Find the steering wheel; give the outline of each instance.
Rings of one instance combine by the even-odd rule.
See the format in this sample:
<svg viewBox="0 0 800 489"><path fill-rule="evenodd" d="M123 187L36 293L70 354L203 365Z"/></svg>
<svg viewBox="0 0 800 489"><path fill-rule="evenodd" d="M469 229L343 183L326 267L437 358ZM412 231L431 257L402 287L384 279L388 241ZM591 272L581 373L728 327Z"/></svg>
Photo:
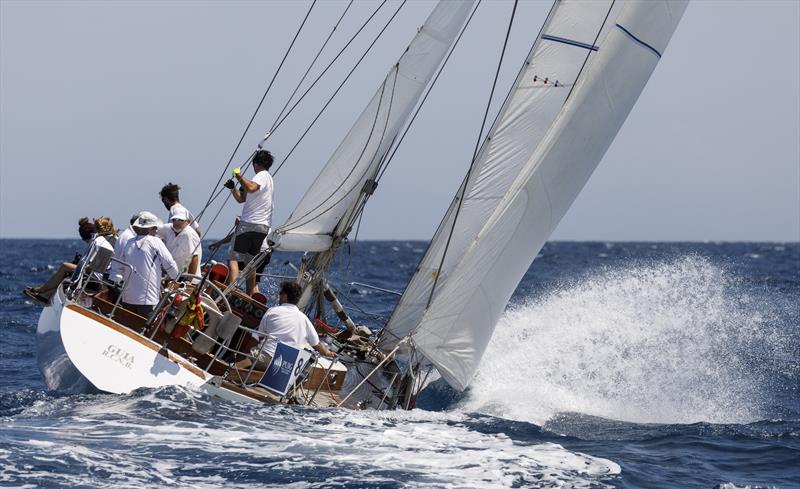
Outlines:
<svg viewBox="0 0 800 489"><path fill-rule="evenodd" d="M227 312L232 312L232 308L228 300L224 295L221 289L216 284L209 280L206 280L201 294L204 294L215 303L222 313ZM179 276L179 280L186 278L188 282L192 279L198 279L202 281L202 276L188 273L184 273ZM213 294L208 293L210 290Z"/></svg>

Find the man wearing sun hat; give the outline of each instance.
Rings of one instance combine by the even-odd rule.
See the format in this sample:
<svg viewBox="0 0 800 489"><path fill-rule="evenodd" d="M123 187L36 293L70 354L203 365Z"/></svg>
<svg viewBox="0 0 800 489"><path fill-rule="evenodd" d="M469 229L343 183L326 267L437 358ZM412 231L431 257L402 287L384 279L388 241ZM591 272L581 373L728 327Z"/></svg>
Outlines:
<svg viewBox="0 0 800 489"><path fill-rule="evenodd" d="M173 206L169 217L171 225L166 228L161 230L167 248L171 254L177 265L180 273L187 272L191 274L197 273L202 257L202 250L200 238L195 230L189 225L190 219L188 212L183 206Z"/></svg>
<svg viewBox="0 0 800 489"><path fill-rule="evenodd" d="M123 307L142 316L146 317L153 312L160 299L162 270L173 280L177 278L179 273L177 265L163 241L156 236L160 221L153 213L143 211L132 225L137 235L127 242L123 255L123 260L132 267L132 271L124 270L126 284L122 292L122 302Z"/></svg>

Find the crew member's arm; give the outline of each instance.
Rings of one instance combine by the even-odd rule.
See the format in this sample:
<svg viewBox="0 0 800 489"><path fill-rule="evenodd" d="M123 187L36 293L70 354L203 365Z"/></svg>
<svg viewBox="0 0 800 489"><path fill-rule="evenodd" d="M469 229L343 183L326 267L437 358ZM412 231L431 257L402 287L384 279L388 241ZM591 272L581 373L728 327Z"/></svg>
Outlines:
<svg viewBox="0 0 800 489"><path fill-rule="evenodd" d="M242 191L245 189L239 189L234 185L230 187L229 187L234 198L238 203L244 203L246 199L246 194ZM233 182L229 180L230 183L233 184Z"/></svg>
<svg viewBox="0 0 800 489"><path fill-rule="evenodd" d="M198 236L202 236L202 234L200 226L196 218L190 213L188 214L189 220L189 225L190 225L192 229L194 229Z"/></svg>
<svg viewBox="0 0 800 489"><path fill-rule="evenodd" d="M318 344L313 346L314 349L324 356L329 357L334 357L335 355L336 354L327 349L325 345L321 340Z"/></svg>
<svg viewBox="0 0 800 489"><path fill-rule="evenodd" d="M193 255L190 263L187 270L187 273L192 275L196 274L199 266L199 258L197 254Z"/></svg>
<svg viewBox="0 0 800 489"><path fill-rule="evenodd" d="M184 229L183 233L188 241L189 248L192 254L190 261L187 267L187 273L194 275L198 273L202 255L202 245L201 240L198 234L194 232L192 228Z"/></svg>
<svg viewBox="0 0 800 489"><path fill-rule="evenodd" d="M310 346L311 346L317 351L324 356L329 357L333 357L336 355L329 350L322 341L320 341L315 329L306 316L306 340Z"/></svg>
<svg viewBox="0 0 800 489"><path fill-rule="evenodd" d="M159 255L160 255L162 267L164 271L172 280L176 280L179 275L179 271L178 267L171 254L162 241L158 240L153 242L157 243Z"/></svg>
<svg viewBox="0 0 800 489"><path fill-rule="evenodd" d="M260 185L254 181L246 178L241 173L237 173L235 176L238 181L246 192L251 193L258 191L260 189Z"/></svg>

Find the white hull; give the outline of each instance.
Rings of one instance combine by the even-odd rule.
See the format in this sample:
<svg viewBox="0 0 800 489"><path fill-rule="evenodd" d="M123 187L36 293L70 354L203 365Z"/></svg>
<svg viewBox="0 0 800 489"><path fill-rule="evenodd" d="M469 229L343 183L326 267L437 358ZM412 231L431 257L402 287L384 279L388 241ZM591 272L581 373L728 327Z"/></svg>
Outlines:
<svg viewBox="0 0 800 489"><path fill-rule="evenodd" d="M110 393L125 394L139 388L155 388L169 386L180 386L203 391L214 396L231 400L256 402L252 398L217 386L212 383L214 377L176 354L114 322L94 312L66 300L60 290L50 306L45 307L40 317L37 333L38 337L39 365L48 388L71 392L89 392L95 389Z"/></svg>
<svg viewBox="0 0 800 489"><path fill-rule="evenodd" d="M92 384L81 373L74 365L65 351L61 337L60 324L60 318L64 303L64 294L60 288L49 305L43 308L37 327L37 361L47 389L71 393L84 393L96 390Z"/></svg>

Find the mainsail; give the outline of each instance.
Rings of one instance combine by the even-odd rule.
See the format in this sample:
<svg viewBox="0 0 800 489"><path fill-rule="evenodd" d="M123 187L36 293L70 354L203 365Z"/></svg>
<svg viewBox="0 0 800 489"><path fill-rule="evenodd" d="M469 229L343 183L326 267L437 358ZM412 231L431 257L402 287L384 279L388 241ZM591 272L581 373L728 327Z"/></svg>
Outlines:
<svg viewBox="0 0 800 489"><path fill-rule="evenodd" d="M414 348L432 363L450 385L461 390L468 385L492 335L497 322L518 283L603 156L645 86L686 7L687 1L651 0L576 2L557 0L487 138L433 240L386 327L380 345L388 349L410 334Z"/></svg>
<svg viewBox="0 0 800 489"><path fill-rule="evenodd" d="M374 191L374 180L382 161L443 59L466 20L475 0L463 1L441 1L435 8L399 60L391 69L376 93L286 222L277 229L273 237L279 249L289 251L326 251L334 244L334 238L347 232L347 225L362 198Z"/></svg>

